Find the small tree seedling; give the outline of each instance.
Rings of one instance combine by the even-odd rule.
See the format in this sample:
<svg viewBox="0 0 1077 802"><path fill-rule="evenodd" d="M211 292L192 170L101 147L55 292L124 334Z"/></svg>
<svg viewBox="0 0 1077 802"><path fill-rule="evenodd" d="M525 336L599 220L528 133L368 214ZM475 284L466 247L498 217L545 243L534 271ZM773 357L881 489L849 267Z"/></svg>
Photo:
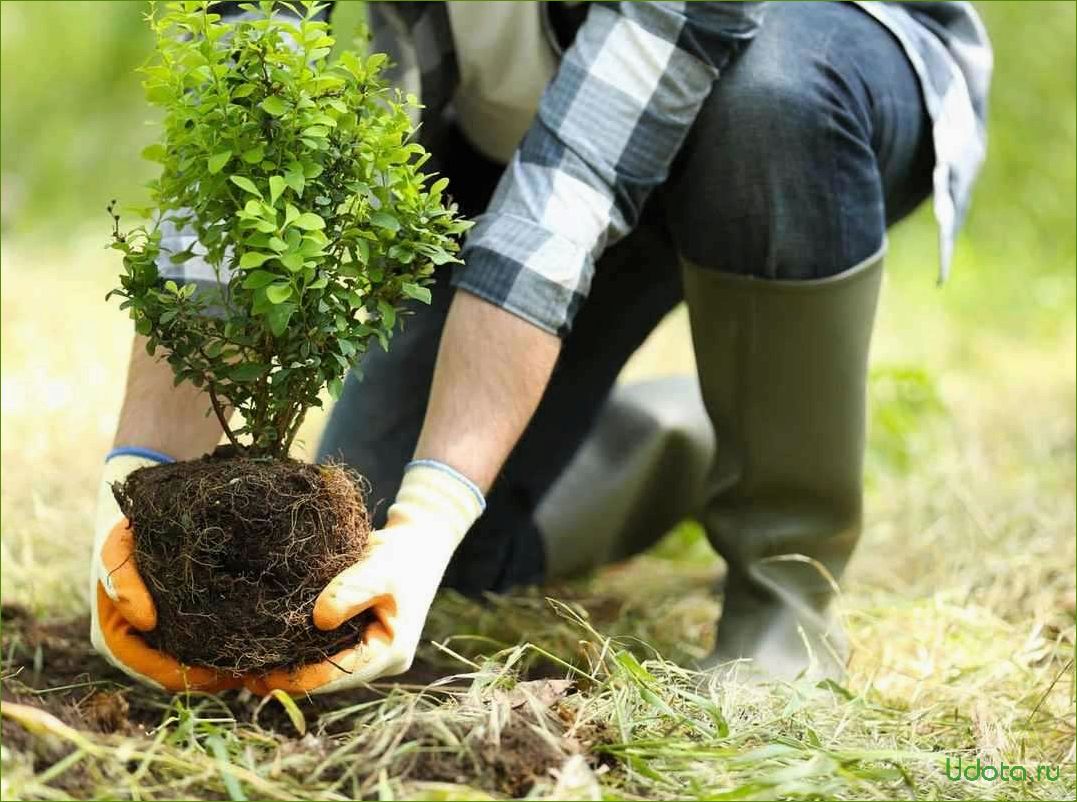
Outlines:
<svg viewBox="0 0 1077 802"><path fill-rule="evenodd" d="M142 155L163 165L160 176L150 184L152 222L122 232L116 212L111 246L124 254L118 294L152 354L161 348L177 379L205 389L229 441L248 456L286 457L309 407L320 406L323 388L338 397L347 372L375 340L385 348L409 301L429 302L434 267L456 261L457 238L467 227L445 195L447 178L432 180L421 171L429 155L414 141L408 111L417 101L388 87L380 74L387 57L346 51L331 61L333 40L319 14L325 6L311 1L294 5L296 18L278 13L273 2L244 5L247 19L225 22L208 2L180 2L152 8L147 18L157 41L153 57L142 70L147 99L163 111L163 136ZM214 287L160 277L161 223L166 219L197 234L198 253L218 275ZM225 413L229 406L242 412L243 425L232 430ZM179 265L197 255L194 247L166 256Z"/></svg>

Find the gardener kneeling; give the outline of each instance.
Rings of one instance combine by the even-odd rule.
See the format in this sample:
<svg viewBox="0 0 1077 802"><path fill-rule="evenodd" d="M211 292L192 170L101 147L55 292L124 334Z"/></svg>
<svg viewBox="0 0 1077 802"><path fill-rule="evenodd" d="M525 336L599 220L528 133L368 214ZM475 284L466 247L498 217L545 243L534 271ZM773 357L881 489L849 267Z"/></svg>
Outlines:
<svg viewBox="0 0 1077 802"><path fill-rule="evenodd" d="M131 557L130 538L110 537L119 516L109 486L144 464L199 457L214 447L223 433L201 390L173 384L171 371L135 343L117 435L101 492L94 580L94 645L133 677L169 688L334 691L405 671L412 661L430 604L440 585L473 595L563 577L642 551L684 517L697 517L729 566L713 664L743 657L767 675L836 674L844 664L840 633L826 609L860 533L867 359L888 228L934 191L944 271L984 150L984 114L991 53L981 23L966 4L606 3L369 3L375 50L391 54L400 84L423 98L423 140L466 214L480 216L461 253L465 266L445 272L388 353L370 352L333 411L317 456L341 458L368 477L377 514L367 556L329 582L313 609L314 624L326 631L367 610L376 618L361 642L322 663L242 679L187 666L147 645L136 632L152 625L153 603ZM689 309L698 376L615 386L620 369L657 323L682 299ZM181 283L199 275L198 255L178 265L164 256L159 271ZM172 229L161 247L189 255L190 235Z"/></svg>

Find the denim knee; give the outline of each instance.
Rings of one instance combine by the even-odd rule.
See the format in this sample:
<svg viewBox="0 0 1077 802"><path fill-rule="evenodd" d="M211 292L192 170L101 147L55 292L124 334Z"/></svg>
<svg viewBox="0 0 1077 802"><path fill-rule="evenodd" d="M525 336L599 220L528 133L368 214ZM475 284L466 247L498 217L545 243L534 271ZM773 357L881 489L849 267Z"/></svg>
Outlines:
<svg viewBox="0 0 1077 802"><path fill-rule="evenodd" d="M881 183L871 142L871 120L863 98L854 90L842 64L831 59L818 26L802 9L783 10L784 17L773 22L718 81L695 124L663 194L670 227L680 255L697 265L726 272L775 279L816 279L839 273L877 251L885 234L885 213Z"/></svg>

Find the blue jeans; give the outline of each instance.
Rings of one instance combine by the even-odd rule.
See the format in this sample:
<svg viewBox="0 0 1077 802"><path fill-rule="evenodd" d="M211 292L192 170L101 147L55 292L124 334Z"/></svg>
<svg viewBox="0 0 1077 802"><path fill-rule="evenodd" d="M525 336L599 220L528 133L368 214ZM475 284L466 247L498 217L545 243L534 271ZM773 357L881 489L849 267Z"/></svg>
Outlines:
<svg viewBox="0 0 1077 802"><path fill-rule="evenodd" d="M933 157L930 128L916 77L896 39L868 15L849 4L772 3L758 37L718 80L665 184L649 201L636 231L602 255L588 299L578 316L540 406L489 495L487 509L458 550L442 584L472 595L541 581L545 572L541 538L534 522L534 510L588 434L622 366L682 295L678 265L680 257L714 270L785 280L825 278L860 262L880 249L888 226L913 210L929 194ZM415 445L424 414L440 334L452 294L444 273L435 286L430 307L417 306L387 353L372 350L362 363L363 381L350 377L328 424L317 458L343 458L370 479L376 524L381 525ZM502 170L479 156L451 129L443 141L427 143L466 215L480 214Z"/></svg>

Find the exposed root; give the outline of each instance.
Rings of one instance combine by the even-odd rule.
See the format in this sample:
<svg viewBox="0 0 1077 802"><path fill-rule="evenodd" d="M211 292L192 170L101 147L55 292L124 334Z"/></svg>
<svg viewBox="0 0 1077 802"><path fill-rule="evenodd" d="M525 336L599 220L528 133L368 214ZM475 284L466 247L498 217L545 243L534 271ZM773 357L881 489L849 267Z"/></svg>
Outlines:
<svg viewBox="0 0 1077 802"><path fill-rule="evenodd" d="M361 558L371 529L358 475L339 465L311 465L292 461L210 456L194 461L147 467L134 472L113 492L134 529L138 567L157 605L158 626L145 637L150 644L189 663L207 665L239 673L294 666L328 658L360 640L368 618L361 617L327 633L314 628L311 615L316 596L337 573Z"/></svg>

